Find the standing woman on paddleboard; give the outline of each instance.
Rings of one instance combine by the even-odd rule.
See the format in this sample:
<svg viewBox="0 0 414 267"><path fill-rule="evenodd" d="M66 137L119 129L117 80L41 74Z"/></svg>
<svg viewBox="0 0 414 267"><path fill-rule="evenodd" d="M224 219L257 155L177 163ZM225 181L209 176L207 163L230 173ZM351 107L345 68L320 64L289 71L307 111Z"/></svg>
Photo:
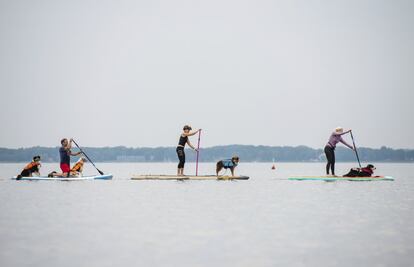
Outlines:
<svg viewBox="0 0 414 267"><path fill-rule="evenodd" d="M337 143L341 142L342 143L346 146L353 150L355 150L355 148L347 143L342 139L342 135L344 135L352 131L350 130L344 132L343 128L341 127L337 127L333 133L331 135L327 144L324 149L325 154L327 159L326 172L327 175L329 175L329 170L331 170L331 174L335 177L335 150Z"/></svg>
<svg viewBox="0 0 414 267"><path fill-rule="evenodd" d="M192 132L191 133L192 128L188 125L183 126L183 131L180 136L178 145L176 149L177 154L179 161L177 172L178 177L179 176L183 176L184 175L185 155L184 149L186 144L188 144L193 150L197 151L197 150L190 142L188 136L193 136L202 130L200 129L196 131Z"/></svg>

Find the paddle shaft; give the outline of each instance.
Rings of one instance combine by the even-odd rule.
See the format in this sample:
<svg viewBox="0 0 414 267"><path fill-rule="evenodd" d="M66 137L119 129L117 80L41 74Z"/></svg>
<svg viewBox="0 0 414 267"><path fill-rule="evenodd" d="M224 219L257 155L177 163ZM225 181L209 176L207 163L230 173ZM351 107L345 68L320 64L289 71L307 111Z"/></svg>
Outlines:
<svg viewBox="0 0 414 267"><path fill-rule="evenodd" d="M352 131L350 131L350 133L353 144L356 156L357 159L359 164L359 167L362 168L359 157L355 143Z"/></svg>
<svg viewBox="0 0 414 267"><path fill-rule="evenodd" d="M104 173L98 169L95 165L87 155L80 147L75 141L75 140L72 139L72 140L74 143L82 153L95 168L101 175L104 175Z"/></svg>
<svg viewBox="0 0 414 267"><path fill-rule="evenodd" d="M197 148L196 163L196 176L198 176L198 170L199 154L200 144L201 134L201 130L199 131L198 142Z"/></svg>

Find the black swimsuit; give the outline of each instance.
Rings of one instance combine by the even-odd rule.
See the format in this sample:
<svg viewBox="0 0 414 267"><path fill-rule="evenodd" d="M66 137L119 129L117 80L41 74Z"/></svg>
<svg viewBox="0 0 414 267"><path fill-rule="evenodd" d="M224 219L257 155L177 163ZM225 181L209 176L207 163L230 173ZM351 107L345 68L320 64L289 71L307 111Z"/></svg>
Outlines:
<svg viewBox="0 0 414 267"><path fill-rule="evenodd" d="M188 136L184 136L184 138L181 134L178 145L184 147L186 144L188 140Z"/></svg>
<svg viewBox="0 0 414 267"><path fill-rule="evenodd" d="M188 140L188 136L184 136L184 138L181 134L178 145L176 149L177 155L179 159L179 161L178 168L180 169L184 168L185 162L185 157L184 148Z"/></svg>

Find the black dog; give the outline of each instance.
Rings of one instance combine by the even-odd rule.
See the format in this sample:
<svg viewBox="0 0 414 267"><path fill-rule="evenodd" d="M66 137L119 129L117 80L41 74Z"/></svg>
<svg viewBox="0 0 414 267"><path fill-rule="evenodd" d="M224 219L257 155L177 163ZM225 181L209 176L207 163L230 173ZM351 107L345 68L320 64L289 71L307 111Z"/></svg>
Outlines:
<svg viewBox="0 0 414 267"><path fill-rule="evenodd" d="M368 164L366 167L362 168L352 168L348 173L343 176L345 177L371 177L373 174L375 169L376 169L372 164Z"/></svg>
<svg viewBox="0 0 414 267"><path fill-rule="evenodd" d="M22 170L21 174L17 176L17 179L21 179L23 177L32 177L34 173L35 174L38 176L40 176L40 169L41 165L40 160L41 159L40 156L35 156L34 158L33 156L33 161L26 165L24 169Z"/></svg>

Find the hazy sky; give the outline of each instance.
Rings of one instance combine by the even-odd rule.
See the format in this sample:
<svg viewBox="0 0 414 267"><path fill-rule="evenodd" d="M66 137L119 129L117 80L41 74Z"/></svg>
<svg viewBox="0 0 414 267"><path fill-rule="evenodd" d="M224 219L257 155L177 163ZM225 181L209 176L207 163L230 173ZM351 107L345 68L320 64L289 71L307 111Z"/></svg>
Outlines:
<svg viewBox="0 0 414 267"><path fill-rule="evenodd" d="M58 146L61 137L73 137L85 146L175 146L184 123L203 128L202 146L234 144L273 145L307 145L313 147L323 147L332 129L338 126L352 128L358 145L373 147L384 145L399 148L414 148L414 124L412 103L414 98L414 1L379 0L273 1L214 0L106 1L34 1L0 0L0 84L2 108L0 114L0 147Z"/></svg>

